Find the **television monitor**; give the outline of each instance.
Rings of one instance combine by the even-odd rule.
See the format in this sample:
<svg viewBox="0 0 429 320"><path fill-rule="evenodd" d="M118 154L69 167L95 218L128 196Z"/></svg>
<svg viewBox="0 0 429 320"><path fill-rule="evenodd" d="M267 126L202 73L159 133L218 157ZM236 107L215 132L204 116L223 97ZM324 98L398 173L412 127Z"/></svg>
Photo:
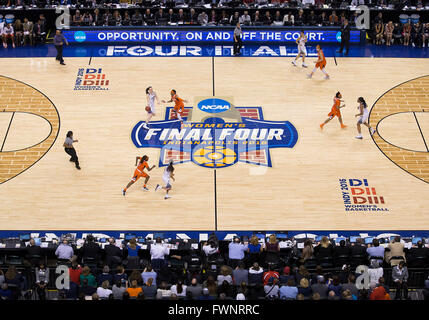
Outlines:
<svg viewBox="0 0 429 320"><path fill-rule="evenodd" d="M420 237L413 237L412 240L412 244L416 245L418 241L422 241L422 238Z"/></svg>
<svg viewBox="0 0 429 320"><path fill-rule="evenodd" d="M346 238L344 237L339 237L335 238L335 243L338 244L339 244L341 240L344 240L345 242Z"/></svg>
<svg viewBox="0 0 429 320"><path fill-rule="evenodd" d="M33 238L35 242L35 244L36 246L40 246L41 244L41 238Z"/></svg>
<svg viewBox="0 0 429 320"><path fill-rule="evenodd" d="M266 236L265 234L259 233L260 234L255 234L258 238L260 240L265 240Z"/></svg>
<svg viewBox="0 0 429 320"><path fill-rule="evenodd" d="M99 241L101 243L106 243L106 238L100 238Z"/></svg>
<svg viewBox="0 0 429 320"><path fill-rule="evenodd" d="M361 237L357 236L350 236L350 243L356 243L357 239Z"/></svg>
<svg viewBox="0 0 429 320"><path fill-rule="evenodd" d="M371 244L374 238L375 237L366 237L365 240L365 244Z"/></svg>
<svg viewBox="0 0 429 320"><path fill-rule="evenodd" d="M275 234L277 239L287 239L288 237L286 233L277 233Z"/></svg>
<svg viewBox="0 0 429 320"><path fill-rule="evenodd" d="M27 234L21 234L19 237L21 242L22 241L29 241L31 239L31 235L29 233Z"/></svg>
<svg viewBox="0 0 429 320"><path fill-rule="evenodd" d="M164 238L164 233L154 233L154 239L158 238L158 237L162 239Z"/></svg>
<svg viewBox="0 0 429 320"><path fill-rule="evenodd" d="M322 240L323 236L318 235L317 237L316 235L315 241L318 242Z"/></svg>
<svg viewBox="0 0 429 320"><path fill-rule="evenodd" d="M128 241L132 239L133 238L135 238L135 235L133 234L125 234L125 240L129 240Z"/></svg>

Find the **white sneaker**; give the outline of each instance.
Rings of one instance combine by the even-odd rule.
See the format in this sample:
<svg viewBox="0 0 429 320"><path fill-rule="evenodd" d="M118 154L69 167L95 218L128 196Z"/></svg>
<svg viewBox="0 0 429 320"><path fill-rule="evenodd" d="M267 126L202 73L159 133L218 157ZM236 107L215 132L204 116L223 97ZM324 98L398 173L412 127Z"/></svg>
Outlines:
<svg viewBox="0 0 429 320"><path fill-rule="evenodd" d="M307 68L308 66L307 65L303 63L302 66L303 68Z"/></svg>
<svg viewBox="0 0 429 320"><path fill-rule="evenodd" d="M329 75L326 75L324 78L324 79L329 80L330 79Z"/></svg>
<svg viewBox="0 0 429 320"><path fill-rule="evenodd" d="M371 131L371 135L372 135L377 131L373 128L371 128L370 133Z"/></svg>
<svg viewBox="0 0 429 320"><path fill-rule="evenodd" d="M149 130L149 128L147 124L145 123L144 122L143 127L144 129Z"/></svg>
<svg viewBox="0 0 429 320"><path fill-rule="evenodd" d="M290 62L295 66L297 66L296 62L294 61Z"/></svg>
<svg viewBox="0 0 429 320"><path fill-rule="evenodd" d="M165 195L164 199L168 199L172 197L168 195L168 194L166 195Z"/></svg>
<svg viewBox="0 0 429 320"><path fill-rule="evenodd" d="M363 139L362 135L357 135L359 136L355 136L356 139Z"/></svg>
<svg viewBox="0 0 429 320"><path fill-rule="evenodd" d="M312 78L312 75L311 74L307 74L307 78L310 79Z"/></svg>
<svg viewBox="0 0 429 320"><path fill-rule="evenodd" d="M159 190L161 187L161 185L157 184L156 189L155 187L155 191Z"/></svg>

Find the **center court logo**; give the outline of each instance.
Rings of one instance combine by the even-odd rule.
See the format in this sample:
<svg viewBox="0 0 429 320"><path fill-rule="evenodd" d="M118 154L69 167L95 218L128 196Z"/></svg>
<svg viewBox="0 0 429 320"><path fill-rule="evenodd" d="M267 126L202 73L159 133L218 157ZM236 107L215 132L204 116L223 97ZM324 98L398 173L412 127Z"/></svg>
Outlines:
<svg viewBox="0 0 429 320"><path fill-rule="evenodd" d="M81 31L76 31L74 34L74 39L78 42L84 42L86 40L86 36L85 32Z"/></svg>
<svg viewBox="0 0 429 320"><path fill-rule="evenodd" d="M164 121L154 121L149 123L149 130L143 128L144 121L138 122L132 130L131 139L137 148L161 148L159 166L167 165L171 159L176 163L192 162L199 166L207 168L221 168L231 166L238 162L270 167L272 166L270 152L270 148L293 148L297 142L298 136L296 128L288 121L270 121L264 120L261 107L235 107L227 100L216 98L202 99L196 103L197 108L185 108L182 117L184 121L183 126L180 121L171 119L171 107L167 107Z"/></svg>
<svg viewBox="0 0 429 320"><path fill-rule="evenodd" d="M212 113L218 113L223 112L229 110L231 106L229 102L225 101L227 100L212 98L214 99L206 99L199 102L197 106L201 110L205 112Z"/></svg>

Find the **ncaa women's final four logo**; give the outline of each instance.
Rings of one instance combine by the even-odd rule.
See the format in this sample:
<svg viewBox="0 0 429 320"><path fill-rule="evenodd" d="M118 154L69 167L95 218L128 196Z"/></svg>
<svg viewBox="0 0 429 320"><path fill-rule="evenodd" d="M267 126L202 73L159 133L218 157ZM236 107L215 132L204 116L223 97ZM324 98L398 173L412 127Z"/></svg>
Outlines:
<svg viewBox="0 0 429 320"><path fill-rule="evenodd" d="M297 142L298 136L296 128L288 121L268 121L263 119L262 107L236 107L230 102L232 98L218 97L201 97L196 99L196 107L186 107L182 115L183 123L176 119L172 119L172 107L166 107L165 121L154 121L149 123L149 130L143 127L144 121L138 122L134 127L131 134L132 141L137 148L161 148L159 166L167 165L171 159L176 163L192 162L199 166L207 168L221 168L231 166L238 162L241 162L271 167L270 148L293 148Z"/></svg>

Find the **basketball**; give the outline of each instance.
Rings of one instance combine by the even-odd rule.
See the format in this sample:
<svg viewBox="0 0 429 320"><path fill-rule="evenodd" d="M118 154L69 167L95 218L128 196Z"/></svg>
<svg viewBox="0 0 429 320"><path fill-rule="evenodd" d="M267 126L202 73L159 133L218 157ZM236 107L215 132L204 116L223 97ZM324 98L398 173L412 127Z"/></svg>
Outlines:
<svg viewBox="0 0 429 320"><path fill-rule="evenodd" d="M151 108L148 106L146 106L145 109L148 113L149 112L151 111Z"/></svg>

